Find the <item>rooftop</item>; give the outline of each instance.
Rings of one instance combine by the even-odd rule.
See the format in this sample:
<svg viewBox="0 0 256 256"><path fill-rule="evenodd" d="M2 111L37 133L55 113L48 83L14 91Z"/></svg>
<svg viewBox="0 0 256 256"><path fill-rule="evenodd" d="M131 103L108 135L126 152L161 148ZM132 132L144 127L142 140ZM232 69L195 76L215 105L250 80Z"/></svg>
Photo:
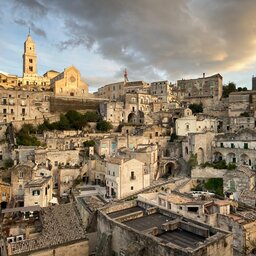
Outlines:
<svg viewBox="0 0 256 256"><path fill-rule="evenodd" d="M102 209L102 210L113 222L122 224L123 228L127 227L132 231L159 240L159 243L166 244L166 246L174 247L180 250L194 250L206 243L210 243L216 239L217 240L228 233L226 233L199 222L187 219L178 214L163 209L159 207L153 206L143 202L137 201L133 201L127 202L121 204L111 205Z"/></svg>
<svg viewBox="0 0 256 256"><path fill-rule="evenodd" d="M25 187L40 187L45 184L48 183L48 182L51 178L51 176L47 176L49 177L44 177L29 181L29 182L25 184Z"/></svg>
<svg viewBox="0 0 256 256"><path fill-rule="evenodd" d="M74 204L70 203L69 204L59 205L43 208L41 208L42 227L42 233L35 240L34 238L21 241L10 244L8 255L14 255L24 253L33 252L33 251L52 247L53 246L57 246L62 244L70 243L86 239L86 233L81 224L81 222L78 216L77 210Z"/></svg>

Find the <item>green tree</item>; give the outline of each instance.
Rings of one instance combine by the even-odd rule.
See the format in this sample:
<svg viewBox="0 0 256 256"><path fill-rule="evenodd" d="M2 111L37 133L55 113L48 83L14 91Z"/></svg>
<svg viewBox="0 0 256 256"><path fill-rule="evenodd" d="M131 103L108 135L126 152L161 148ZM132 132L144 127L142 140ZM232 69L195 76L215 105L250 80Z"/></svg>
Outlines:
<svg viewBox="0 0 256 256"><path fill-rule="evenodd" d="M24 124L18 133L16 133L16 141L17 145L32 146L40 146L40 140L39 142L35 135L36 131L32 124Z"/></svg>
<svg viewBox="0 0 256 256"><path fill-rule="evenodd" d="M95 141L91 140L89 140L84 142L83 143L84 147L91 147L95 145Z"/></svg>
<svg viewBox="0 0 256 256"><path fill-rule="evenodd" d="M101 121L98 121L96 126L97 130L104 132L106 132L112 129L113 127L113 126L110 122L103 120L99 120Z"/></svg>
<svg viewBox="0 0 256 256"><path fill-rule="evenodd" d="M88 122L98 122L101 118L99 114L97 112L93 111L89 111L85 113L84 116L85 120Z"/></svg>
<svg viewBox="0 0 256 256"><path fill-rule="evenodd" d="M4 168L7 169L13 167L14 163L14 161L10 158L6 159L4 161Z"/></svg>
<svg viewBox="0 0 256 256"><path fill-rule="evenodd" d="M204 185L205 188L211 192L212 192L218 195L223 196L223 179L221 178L210 178Z"/></svg>
<svg viewBox="0 0 256 256"><path fill-rule="evenodd" d="M223 86L223 95L222 93L223 98L228 98L230 93L233 92L237 91L236 90L236 84L233 82L229 82L228 84Z"/></svg>
<svg viewBox="0 0 256 256"><path fill-rule="evenodd" d="M244 112L239 115L242 117L250 117L250 114L248 112Z"/></svg>
<svg viewBox="0 0 256 256"><path fill-rule="evenodd" d="M58 129L61 130L69 130L71 127L69 119L64 115L62 113L60 116L60 120L57 124Z"/></svg>
<svg viewBox="0 0 256 256"><path fill-rule="evenodd" d="M199 113L203 112L203 104L202 103L198 104L194 103L192 104L190 104L189 107L192 111L193 115L195 113Z"/></svg>

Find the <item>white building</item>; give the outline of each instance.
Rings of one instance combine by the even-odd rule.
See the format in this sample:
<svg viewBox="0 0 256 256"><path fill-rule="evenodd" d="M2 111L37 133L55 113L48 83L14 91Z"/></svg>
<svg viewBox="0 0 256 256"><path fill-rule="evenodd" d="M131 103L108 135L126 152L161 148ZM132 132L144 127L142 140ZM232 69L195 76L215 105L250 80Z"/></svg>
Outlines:
<svg viewBox="0 0 256 256"><path fill-rule="evenodd" d="M190 116L185 116L176 120L176 134L179 136L186 136L190 133L202 133L208 131L217 132L217 130L218 122L216 118L212 118L208 117L189 115Z"/></svg>
<svg viewBox="0 0 256 256"><path fill-rule="evenodd" d="M108 196L120 199L127 196L132 194L140 190L149 186L150 184L150 174L145 171L144 163L141 162L135 159L130 160L121 158L112 158L107 161L106 166L106 192Z"/></svg>

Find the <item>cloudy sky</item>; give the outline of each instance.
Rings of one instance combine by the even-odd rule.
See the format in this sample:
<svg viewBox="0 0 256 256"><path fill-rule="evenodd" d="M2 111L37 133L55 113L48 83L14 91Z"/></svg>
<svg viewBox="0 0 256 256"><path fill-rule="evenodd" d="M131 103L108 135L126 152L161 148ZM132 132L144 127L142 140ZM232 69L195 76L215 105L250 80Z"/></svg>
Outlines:
<svg viewBox="0 0 256 256"><path fill-rule="evenodd" d="M207 76L218 72L223 75L225 83L233 81L239 86L246 86L251 89L251 76L256 73L256 0L113 0L10 0L1 2L0 17L0 70L22 76L22 61L23 45L30 27L32 36L36 43L36 48L38 59L38 73L41 74L50 69L61 71L66 67L74 65L80 70L85 81L89 83L91 91L95 91L97 87L108 83L122 81L124 68L128 69L129 80L144 80L149 82L166 79L174 83L177 79L186 78L198 78L205 72Z"/></svg>

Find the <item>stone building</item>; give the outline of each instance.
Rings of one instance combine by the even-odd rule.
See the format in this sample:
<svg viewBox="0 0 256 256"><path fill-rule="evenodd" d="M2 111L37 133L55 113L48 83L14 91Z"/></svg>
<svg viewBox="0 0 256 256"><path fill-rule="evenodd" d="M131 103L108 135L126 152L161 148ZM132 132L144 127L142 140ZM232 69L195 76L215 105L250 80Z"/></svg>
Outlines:
<svg viewBox="0 0 256 256"><path fill-rule="evenodd" d="M120 158L111 158L106 161L106 192L107 196L119 199L132 194L150 185L150 174L145 169L144 163L135 159L130 159Z"/></svg>
<svg viewBox="0 0 256 256"><path fill-rule="evenodd" d="M182 144L182 155L185 160L188 161L191 155L197 155L197 161L199 165L204 163L207 162L211 162L212 160L212 143L215 137L216 133L208 131L204 133L189 133L188 136L183 139Z"/></svg>
<svg viewBox="0 0 256 256"><path fill-rule="evenodd" d="M64 97L89 97L87 96L93 97L93 95L88 93L88 85L84 82L82 81L80 73L78 69L73 66L71 66L67 68L62 72L55 77L51 79L51 85L50 85L53 91L55 96Z"/></svg>
<svg viewBox="0 0 256 256"><path fill-rule="evenodd" d="M229 117L238 117L243 113L245 112L251 116L251 113L253 113L252 104L252 95L255 94L256 96L256 92L254 91L243 91L239 92L233 92L229 94L229 111L228 113Z"/></svg>
<svg viewBox="0 0 256 256"><path fill-rule="evenodd" d="M111 122L113 126L117 127L119 124L124 123L124 115L125 111L124 106L124 102L118 101L111 101L109 102L102 102L100 105L100 113L104 120Z"/></svg>
<svg viewBox="0 0 256 256"><path fill-rule="evenodd" d="M256 168L256 134L254 130L245 129L236 133L229 133L216 136L213 142L212 151L212 161L226 160L227 163L233 163L237 165L245 165L249 167L254 171Z"/></svg>
<svg viewBox="0 0 256 256"><path fill-rule="evenodd" d="M233 194L233 198L240 201L240 196L243 192L244 191L251 191L255 190L255 185L256 177L255 172L246 166L241 166L234 171L228 171L224 174L223 179L223 189L224 193Z"/></svg>
<svg viewBox="0 0 256 256"><path fill-rule="evenodd" d="M138 90L146 90L148 93L149 89L149 84L143 81L136 81L130 82L126 81L124 82L120 82L106 85L100 88L99 88L97 93L95 93L96 96L104 98L111 100L118 100L116 101L123 99L123 98L127 92L134 92Z"/></svg>
<svg viewBox="0 0 256 256"><path fill-rule="evenodd" d="M0 173L0 201L1 209L3 209L7 207L7 205L10 201L12 195L11 184L8 183L3 181Z"/></svg>
<svg viewBox="0 0 256 256"><path fill-rule="evenodd" d="M65 256L89 256L88 240L86 232L81 223L81 219L75 204L70 203L68 204L59 205L41 208L38 206L11 208L3 210L4 218L1 230L4 237L4 245L7 255L23 255L44 256L48 255ZM16 221L13 221L14 217Z"/></svg>
<svg viewBox="0 0 256 256"><path fill-rule="evenodd" d="M202 115L194 116L196 115L188 115L190 116L185 116L177 119L175 124L176 126L176 134L179 136L186 136L190 133L200 133L209 131L213 132L217 132L218 124L218 120L215 118Z"/></svg>
<svg viewBox="0 0 256 256"><path fill-rule="evenodd" d="M73 185L74 185L75 180L79 177L81 173L81 169L79 168L71 168L65 167L67 168L59 168L58 173L58 180L57 178L58 184L58 191L60 196L62 196L65 194L69 194Z"/></svg>
<svg viewBox="0 0 256 256"><path fill-rule="evenodd" d="M220 74L216 74L208 77L205 77L205 73L203 73L203 77L194 79L186 79L178 80L177 83L177 93L178 98L186 100L187 99L195 97L204 98L213 98L217 100L220 100L222 96L222 77Z"/></svg>
<svg viewBox="0 0 256 256"><path fill-rule="evenodd" d="M38 205L41 207L46 207L50 205L52 198L52 191L53 187L52 182L52 177L50 176L41 176L43 177L38 177L33 179L33 180L27 182L24 187L24 205L25 207L29 206Z"/></svg>
<svg viewBox="0 0 256 256"><path fill-rule="evenodd" d="M12 196L19 206L19 204L22 205L23 205L24 201L25 190L25 186L28 182L32 180L33 170L30 165L17 165L11 169L11 178L12 192Z"/></svg>
<svg viewBox="0 0 256 256"><path fill-rule="evenodd" d="M16 75L9 74L5 72L0 72L0 87L3 88L7 89L8 88L13 88L17 87L17 80L18 80Z"/></svg>
<svg viewBox="0 0 256 256"><path fill-rule="evenodd" d="M50 105L49 98L54 94L51 92L39 92L24 90L0 89L0 94L1 98L0 103L0 122L11 122L15 125L16 122L32 120L36 123L41 120L41 123L44 117L50 116Z"/></svg>
<svg viewBox="0 0 256 256"><path fill-rule="evenodd" d="M151 95L157 96L160 102L169 103L172 99L173 98L171 94L171 87L170 82L166 80L167 81L160 81L152 82L150 85L150 91Z"/></svg>
<svg viewBox="0 0 256 256"><path fill-rule="evenodd" d="M233 238L231 233L213 227L204 223L189 219L165 209L138 200L109 206L101 209L98 214L98 221L97 226L98 238L97 255L102 255L109 256L114 254L131 256L136 255L140 256L145 255L151 256L160 255L188 255L193 256L202 255L209 256L222 255L229 256L233 255L232 244Z"/></svg>
<svg viewBox="0 0 256 256"><path fill-rule="evenodd" d="M34 41L29 33L25 42L24 43L23 64L23 76L20 78L18 78L18 86L21 87L25 88L28 90L49 90L50 81L50 77L52 77L53 76L48 77L47 73L43 76L38 76L37 71L37 62L36 45ZM56 71L55 75L58 73Z"/></svg>

